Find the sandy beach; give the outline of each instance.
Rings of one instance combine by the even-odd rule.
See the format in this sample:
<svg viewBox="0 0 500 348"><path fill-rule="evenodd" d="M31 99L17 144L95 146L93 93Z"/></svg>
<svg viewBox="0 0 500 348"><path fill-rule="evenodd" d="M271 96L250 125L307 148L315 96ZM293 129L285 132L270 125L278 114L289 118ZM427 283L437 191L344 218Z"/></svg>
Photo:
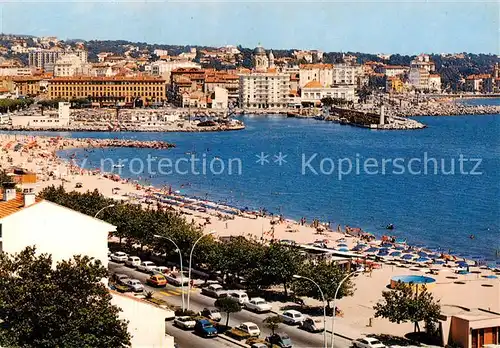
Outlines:
<svg viewBox="0 0 500 348"><path fill-rule="evenodd" d="M349 250L360 242L359 238L346 235L344 226L338 231L338 226L331 226L331 231L327 226L315 224L314 228L309 220L305 224L279 217L263 216L250 212L246 213L214 203L179 196L167 189L145 187L134 181L120 178L116 175L89 171L77 167L57 157L57 151L72 148L108 146L117 146L103 140L73 139L20 135L0 134L0 165L2 169L8 169L14 166L36 173L39 181L37 191L52 185L62 185L68 190L83 192L96 189L107 197L145 204L149 202L158 205L169 205L185 214L187 221L194 221L206 232L215 231L218 237L241 235L267 240L273 239L294 241L299 244L324 243L328 247L338 249L339 239L343 240ZM458 260L450 259L448 263L430 265L405 263L395 258L384 258L385 261L375 263L372 271L363 273L355 281L356 289L355 296L338 300L338 305L345 315L338 320L339 329L352 330L356 333L383 333L401 335L414 330L411 323L397 325L380 318L372 320L372 325L368 326L370 318L374 317L373 305L381 298L382 291L386 290L391 278L398 275L423 275L433 270L432 276L436 281L430 290L442 305L456 305L472 308L481 308L500 312L500 278L485 278L495 274L492 270L471 262L468 274L458 274ZM380 247L381 240L370 241L373 246ZM319 304L313 300L305 300L309 304ZM132 146L142 146L138 144L128 144ZM77 188L77 183L81 183L81 187ZM156 146L151 143L146 146Z"/></svg>

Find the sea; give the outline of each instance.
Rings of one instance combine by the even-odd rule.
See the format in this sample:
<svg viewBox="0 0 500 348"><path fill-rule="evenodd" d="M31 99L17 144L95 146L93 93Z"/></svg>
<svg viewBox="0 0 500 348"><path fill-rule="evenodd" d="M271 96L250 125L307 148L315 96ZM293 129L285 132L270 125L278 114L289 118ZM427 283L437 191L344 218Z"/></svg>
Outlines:
<svg viewBox="0 0 500 348"><path fill-rule="evenodd" d="M413 131L378 131L341 125L312 119L299 119L273 115L257 116L240 116L246 125L246 130L214 133L154 133L140 132L102 133L87 132L49 133L63 136L167 141L176 144L175 148L164 150L122 148L60 151L60 156L70 159L71 155L78 164L88 168L99 168L158 187L168 187L183 194L250 209L262 209L294 219L316 219L336 225L359 227L378 236L390 234L411 244L443 249L464 257L479 256L489 259L498 257L500 249L500 115L419 117L415 119L427 125L426 129ZM500 99L473 99L464 103L498 105ZM125 164L122 168L112 168L117 163ZM390 223L395 229L386 230Z"/></svg>

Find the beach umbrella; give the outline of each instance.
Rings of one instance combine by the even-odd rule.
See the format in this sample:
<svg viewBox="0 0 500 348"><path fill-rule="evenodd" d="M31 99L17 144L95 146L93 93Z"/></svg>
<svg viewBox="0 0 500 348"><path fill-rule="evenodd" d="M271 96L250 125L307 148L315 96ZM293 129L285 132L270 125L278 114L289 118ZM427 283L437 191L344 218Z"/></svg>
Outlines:
<svg viewBox="0 0 500 348"><path fill-rule="evenodd" d="M369 253L374 253L378 251L378 248L374 247L371 247L364 252Z"/></svg>
<svg viewBox="0 0 500 348"><path fill-rule="evenodd" d="M436 264L440 265L445 264L445 261L441 260L437 259L439 260L434 260L433 263Z"/></svg>
<svg viewBox="0 0 500 348"><path fill-rule="evenodd" d="M336 246L340 247L348 247L348 245L344 243L341 243Z"/></svg>
<svg viewBox="0 0 500 348"><path fill-rule="evenodd" d="M345 247L341 247L343 248L338 249L338 251L347 252L349 252L349 249Z"/></svg>
<svg viewBox="0 0 500 348"><path fill-rule="evenodd" d="M421 257L427 258L428 256L429 255L425 252L421 251L420 250L417 254Z"/></svg>
<svg viewBox="0 0 500 348"><path fill-rule="evenodd" d="M432 261L429 258L425 257L420 257L414 261L422 263Z"/></svg>
<svg viewBox="0 0 500 348"><path fill-rule="evenodd" d="M388 256L389 254L389 252L385 250L378 250L380 251L376 254L379 256Z"/></svg>
<svg viewBox="0 0 500 348"><path fill-rule="evenodd" d="M401 256L401 252L397 251L393 251L395 252L391 252L389 255L393 257L397 257Z"/></svg>
<svg viewBox="0 0 500 348"><path fill-rule="evenodd" d="M404 254L401 258L405 260L410 260L414 258L415 256L412 254Z"/></svg>
<svg viewBox="0 0 500 348"><path fill-rule="evenodd" d="M404 250L407 248L405 246L399 245L394 248L397 250Z"/></svg>
<svg viewBox="0 0 500 348"><path fill-rule="evenodd" d="M469 266L467 262L462 261L458 261L457 264L459 267L467 267Z"/></svg>

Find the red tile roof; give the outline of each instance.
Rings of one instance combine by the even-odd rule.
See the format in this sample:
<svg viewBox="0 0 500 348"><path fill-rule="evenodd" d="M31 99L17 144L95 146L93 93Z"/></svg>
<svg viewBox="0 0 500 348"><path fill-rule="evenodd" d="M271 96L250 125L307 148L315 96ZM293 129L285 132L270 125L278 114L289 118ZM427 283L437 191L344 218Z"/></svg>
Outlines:
<svg viewBox="0 0 500 348"><path fill-rule="evenodd" d="M24 207L24 197L22 193L17 192L16 194L16 198L12 199L8 201L3 201L3 192L0 192L0 219L6 217L15 213L23 209ZM43 200L39 198L38 198L36 198L35 204Z"/></svg>

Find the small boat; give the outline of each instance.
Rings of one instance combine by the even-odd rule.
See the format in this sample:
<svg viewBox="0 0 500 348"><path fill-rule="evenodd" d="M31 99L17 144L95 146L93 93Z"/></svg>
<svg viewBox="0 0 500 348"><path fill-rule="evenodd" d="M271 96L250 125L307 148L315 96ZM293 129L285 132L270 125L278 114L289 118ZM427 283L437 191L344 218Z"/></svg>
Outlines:
<svg viewBox="0 0 500 348"><path fill-rule="evenodd" d="M386 227L386 229L391 230L395 229L394 228L394 225L392 224L388 224Z"/></svg>
<svg viewBox="0 0 500 348"><path fill-rule="evenodd" d="M113 165L113 168L122 168L125 166L122 164L117 164Z"/></svg>

